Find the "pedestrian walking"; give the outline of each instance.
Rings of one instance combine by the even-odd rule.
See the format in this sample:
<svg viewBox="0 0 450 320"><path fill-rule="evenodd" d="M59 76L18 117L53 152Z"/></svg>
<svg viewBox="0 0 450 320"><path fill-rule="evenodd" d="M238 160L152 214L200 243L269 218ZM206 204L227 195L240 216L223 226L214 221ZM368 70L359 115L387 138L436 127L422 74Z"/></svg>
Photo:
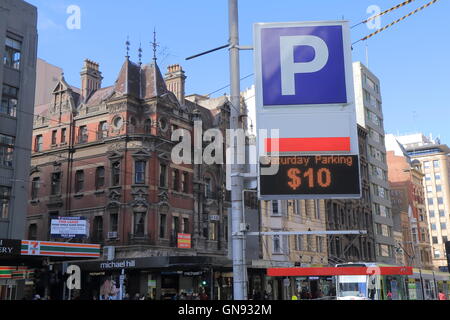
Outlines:
<svg viewBox="0 0 450 320"><path fill-rule="evenodd" d="M440 290L439 293L438 297L440 301L441 300L447 300L447 298L445 294Z"/></svg>

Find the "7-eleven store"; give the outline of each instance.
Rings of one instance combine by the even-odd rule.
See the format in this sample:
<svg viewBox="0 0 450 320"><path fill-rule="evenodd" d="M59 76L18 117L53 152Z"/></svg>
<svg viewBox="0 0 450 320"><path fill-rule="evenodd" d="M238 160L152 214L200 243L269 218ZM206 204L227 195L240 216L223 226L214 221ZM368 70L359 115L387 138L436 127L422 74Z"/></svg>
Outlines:
<svg viewBox="0 0 450 320"><path fill-rule="evenodd" d="M37 293L36 288L40 286L47 289L48 285L48 280L54 276L56 271L50 269L51 264L82 258L91 258L95 259L100 257L100 245L90 244L35 241L21 240L20 255L8 257L2 257L0 260L0 300L15 300L22 299L28 291L28 295ZM35 274L44 274L43 279L38 284L35 278ZM61 273L58 278L61 279Z"/></svg>

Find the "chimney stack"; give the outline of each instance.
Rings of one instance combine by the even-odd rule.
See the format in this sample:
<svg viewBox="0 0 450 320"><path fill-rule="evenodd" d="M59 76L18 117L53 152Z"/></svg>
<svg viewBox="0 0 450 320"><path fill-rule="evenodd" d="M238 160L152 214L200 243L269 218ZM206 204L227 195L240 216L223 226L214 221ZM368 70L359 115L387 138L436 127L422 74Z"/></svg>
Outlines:
<svg viewBox="0 0 450 320"><path fill-rule="evenodd" d="M81 73L80 72L81 78L81 98L82 102L85 102L93 92L101 88L101 83L103 79L101 72L99 70L99 64L92 61L88 59L85 59L83 67Z"/></svg>
<svg viewBox="0 0 450 320"><path fill-rule="evenodd" d="M175 94L177 98L182 106L184 104L185 96L185 81L186 77L184 72L179 64L168 66L168 72L166 75L165 79L168 90Z"/></svg>

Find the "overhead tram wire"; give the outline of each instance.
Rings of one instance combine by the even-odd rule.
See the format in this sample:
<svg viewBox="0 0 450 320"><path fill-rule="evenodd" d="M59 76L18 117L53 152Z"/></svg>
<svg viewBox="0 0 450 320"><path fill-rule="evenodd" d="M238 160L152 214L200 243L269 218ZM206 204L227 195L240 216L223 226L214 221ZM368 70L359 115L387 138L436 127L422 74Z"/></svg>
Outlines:
<svg viewBox="0 0 450 320"><path fill-rule="evenodd" d="M388 13L406 5L416 0L408 0L404 2L395 6L380 13L365 20L351 27L351 29L352 29L362 24L364 24L375 19L384 15Z"/></svg>
<svg viewBox="0 0 450 320"><path fill-rule="evenodd" d="M352 46L362 41L364 41L370 38L383 31L397 23L400 22L414 14L426 8L440 0L434 0L430 2L413 11L399 19L386 26L359 40L353 43Z"/></svg>

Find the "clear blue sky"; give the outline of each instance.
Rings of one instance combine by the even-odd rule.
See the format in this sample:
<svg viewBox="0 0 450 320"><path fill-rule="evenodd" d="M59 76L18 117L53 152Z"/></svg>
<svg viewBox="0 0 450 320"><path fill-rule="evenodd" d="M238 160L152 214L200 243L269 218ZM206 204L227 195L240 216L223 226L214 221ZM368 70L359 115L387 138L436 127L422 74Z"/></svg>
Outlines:
<svg viewBox="0 0 450 320"><path fill-rule="evenodd" d="M150 43L153 38L153 29L156 28L159 43L158 62L163 73L169 64L180 63L188 75L186 93L207 94L227 85L229 81L227 50L185 62L186 57L228 43L228 0L129 0L125 1L95 0L27 0L39 8L39 57L64 69L66 79L71 85L80 86L79 74L84 57L99 62L104 78L103 86L113 85L124 59L126 37L130 36L132 60L137 61L137 52L140 40L144 50L144 62L150 62L153 54ZM367 43L369 54L369 67L381 80L386 131L390 133L407 133L419 131L436 136L440 135L443 142L450 145L450 53L449 33L450 29L450 0L440 0L435 4L401 22L367 41L354 46L353 61L366 61L365 49ZM241 0L239 4L241 45L252 45L252 24L258 22L279 22L347 19L353 25L370 16L366 9L372 5L377 5L383 10L398 4L404 0L263 0ZM381 25L384 26L424 4L430 0L418 0L381 18ZM70 30L65 26L69 15L65 12L70 4L81 7L81 30ZM253 73L252 54L249 50L241 53L241 77ZM352 39L355 41L372 32L363 24L352 30ZM255 80L251 77L242 82L242 88L250 87ZM228 94L228 89L220 90L216 95Z"/></svg>

